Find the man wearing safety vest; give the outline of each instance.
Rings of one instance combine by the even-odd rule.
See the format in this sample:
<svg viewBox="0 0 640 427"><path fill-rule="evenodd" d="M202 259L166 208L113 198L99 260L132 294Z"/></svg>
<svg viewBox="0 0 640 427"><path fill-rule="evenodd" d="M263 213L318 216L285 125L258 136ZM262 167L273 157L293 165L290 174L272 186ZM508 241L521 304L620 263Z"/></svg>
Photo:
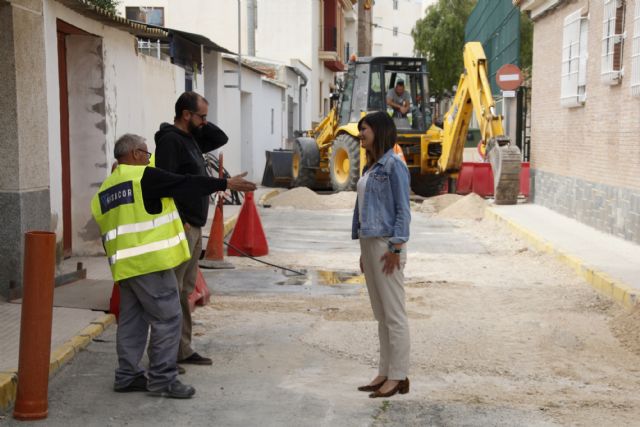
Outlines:
<svg viewBox="0 0 640 427"><path fill-rule="evenodd" d="M117 334L118 367L115 373L114 391L119 392L148 391L151 395L175 398L191 398L195 393L195 389L177 380L177 352L180 339L182 313L174 268L190 258L189 248L181 220L172 197L186 194L197 197L228 189L239 191L253 191L257 186L243 178L247 173L227 179L188 175L178 175L148 166L150 154L143 137L126 133L115 143L114 152L118 165L113 172L103 183L91 203L92 213L100 229L103 244L114 280L120 283L120 312ZM149 345L149 368L147 374L140 364L145 348L150 326L151 330Z"/></svg>

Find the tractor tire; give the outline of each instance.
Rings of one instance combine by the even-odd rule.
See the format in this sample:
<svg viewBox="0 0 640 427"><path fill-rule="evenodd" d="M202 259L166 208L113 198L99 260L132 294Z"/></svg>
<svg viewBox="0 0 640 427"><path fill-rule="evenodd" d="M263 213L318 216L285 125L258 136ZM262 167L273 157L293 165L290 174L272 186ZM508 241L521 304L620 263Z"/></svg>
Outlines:
<svg viewBox="0 0 640 427"><path fill-rule="evenodd" d="M445 175L421 175L419 172L411 174L411 180L410 185L413 192L418 195L424 197L430 197L439 195L442 191L446 177Z"/></svg>
<svg viewBox="0 0 640 427"><path fill-rule="evenodd" d="M333 190L337 192L344 191L355 191L358 180L360 176L360 145L359 140L346 133L344 133L337 136L333 143L330 161L330 177Z"/></svg>
<svg viewBox="0 0 640 427"><path fill-rule="evenodd" d="M316 178L316 173L318 169L320 160L320 154L316 143L313 138L297 138L294 144L292 159L292 182L294 187L307 187L311 189L317 187Z"/></svg>

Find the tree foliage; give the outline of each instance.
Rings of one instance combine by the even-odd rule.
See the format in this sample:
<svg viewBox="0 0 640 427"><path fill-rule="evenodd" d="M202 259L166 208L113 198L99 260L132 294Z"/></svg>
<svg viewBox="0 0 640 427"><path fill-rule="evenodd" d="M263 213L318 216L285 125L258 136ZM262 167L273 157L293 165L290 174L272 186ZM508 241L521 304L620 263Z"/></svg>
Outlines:
<svg viewBox="0 0 640 427"><path fill-rule="evenodd" d="M520 54L520 65L525 74L530 75L532 64L533 35L533 23L526 13L522 12L520 16L520 33L521 37Z"/></svg>
<svg viewBox="0 0 640 427"><path fill-rule="evenodd" d="M118 0L90 0L88 1L96 6L97 6L114 14L118 13L117 12L116 9L118 5L121 2Z"/></svg>
<svg viewBox="0 0 640 427"><path fill-rule="evenodd" d="M439 0L433 5L429 6L423 18L417 21L412 33L416 53L426 58L430 75L430 90L435 95L441 95L446 91L451 91L452 87L457 84L460 74L463 70L463 59L462 55L465 36L465 25L470 14L476 4L476 0Z"/></svg>

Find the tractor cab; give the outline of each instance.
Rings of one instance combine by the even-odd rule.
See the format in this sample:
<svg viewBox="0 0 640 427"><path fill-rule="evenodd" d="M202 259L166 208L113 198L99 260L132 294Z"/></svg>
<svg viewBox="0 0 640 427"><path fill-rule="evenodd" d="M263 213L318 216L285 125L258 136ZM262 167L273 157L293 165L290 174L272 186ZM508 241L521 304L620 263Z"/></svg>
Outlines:
<svg viewBox="0 0 640 427"><path fill-rule="evenodd" d="M387 111L393 118L399 133L425 133L431 124L431 116L428 106L429 95L428 90L428 78L426 60L422 58L384 57L364 57L350 63L344 78L344 84L338 109L339 119L339 126L359 121L363 112ZM408 110L404 112L398 111L387 104L388 97L400 102L408 100Z"/></svg>

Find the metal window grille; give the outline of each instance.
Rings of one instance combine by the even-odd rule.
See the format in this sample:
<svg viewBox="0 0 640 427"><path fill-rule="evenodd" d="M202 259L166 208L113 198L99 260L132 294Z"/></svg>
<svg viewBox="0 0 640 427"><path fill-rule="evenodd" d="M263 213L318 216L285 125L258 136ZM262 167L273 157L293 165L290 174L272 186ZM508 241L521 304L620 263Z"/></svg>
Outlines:
<svg viewBox="0 0 640 427"><path fill-rule="evenodd" d="M634 17L634 30L632 44L631 67L631 91L633 96L640 96L640 1L636 1Z"/></svg>
<svg viewBox="0 0 640 427"><path fill-rule="evenodd" d="M582 11L579 10L565 17L563 28L562 56L561 79L561 105L565 107L573 107L580 106L586 101L586 72L587 50L587 31L588 29L586 17L582 16Z"/></svg>
<svg viewBox="0 0 640 427"><path fill-rule="evenodd" d="M161 56L163 47L160 40L154 41L142 39L137 39L138 47L138 51L146 55L155 57L161 60Z"/></svg>
<svg viewBox="0 0 640 427"><path fill-rule="evenodd" d="M603 5L604 9L603 18L603 32L602 45L601 68L601 78L603 82L610 84L619 84L622 76L622 52L624 36L623 32L624 24L624 11L625 9L623 0L605 0Z"/></svg>

